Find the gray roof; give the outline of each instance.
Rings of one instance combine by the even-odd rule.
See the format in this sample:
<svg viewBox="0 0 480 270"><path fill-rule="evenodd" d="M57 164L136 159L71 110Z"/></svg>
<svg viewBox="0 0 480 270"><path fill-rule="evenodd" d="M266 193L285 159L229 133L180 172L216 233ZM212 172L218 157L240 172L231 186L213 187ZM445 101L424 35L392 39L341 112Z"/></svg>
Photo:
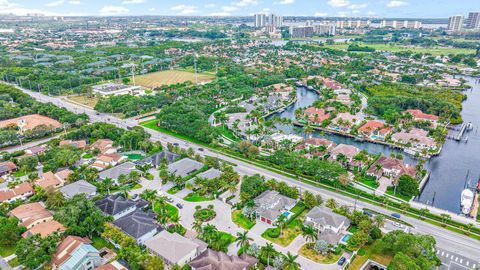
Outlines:
<svg viewBox="0 0 480 270"><path fill-rule="evenodd" d="M195 160L193 160L189 158L185 158L168 165L168 171L169 173L173 173L178 176L185 177L194 172L200 169L204 166L204 164Z"/></svg>
<svg viewBox="0 0 480 270"><path fill-rule="evenodd" d="M241 270L248 269L258 263L258 259L255 258L244 253L239 256L230 256L222 252L215 251L208 249L202 253L190 262L189 265L193 268L197 270Z"/></svg>
<svg viewBox="0 0 480 270"><path fill-rule="evenodd" d="M80 180L78 181L64 186L59 189L62 194L67 198L71 198L74 196L78 194L88 194L88 195L97 193L96 192L97 188L93 185L84 180Z"/></svg>
<svg viewBox="0 0 480 270"><path fill-rule="evenodd" d="M165 230L164 230L155 236L145 241L145 246L156 254L167 260L169 264L175 264L195 250L196 252L200 251L204 251L206 248L206 244L202 245L194 241L182 236L177 233L171 233Z"/></svg>
<svg viewBox="0 0 480 270"><path fill-rule="evenodd" d="M103 171L99 173L99 177L102 181L103 180L107 178L111 178L113 180L118 180L119 176L123 174L123 175L127 175L132 171L138 171L139 173L139 170L135 168L135 163L131 162L126 162L111 168Z"/></svg>
<svg viewBox="0 0 480 270"><path fill-rule="evenodd" d="M142 210L138 209L131 213L113 222L113 224L120 228L122 231L136 239L137 239L154 230L158 231L162 229L155 221L156 216L152 211L145 212Z"/></svg>
<svg viewBox="0 0 480 270"><path fill-rule="evenodd" d="M119 194L112 194L114 195L109 195L104 198L99 200L95 202L95 205L102 210L102 212L108 215L115 215L133 206L137 208L142 208L148 205L148 202L142 199L138 200L139 201L134 201L130 199L126 199Z"/></svg>
<svg viewBox="0 0 480 270"><path fill-rule="evenodd" d="M340 234L334 233L334 232L330 230L326 230L322 232L321 232L318 237L318 240L325 240L328 244L333 245L337 245L342 237L342 235Z"/></svg>
<svg viewBox="0 0 480 270"><path fill-rule="evenodd" d="M171 152L167 150L160 152L152 155L141 160L136 163L139 165L150 164L155 167L160 165L162 159L166 159L168 165L169 164L170 164L180 157L180 155Z"/></svg>
<svg viewBox="0 0 480 270"><path fill-rule="evenodd" d="M195 176L198 178L205 178L209 180L220 177L220 176L222 173L221 171L214 168L210 168L210 169L204 172L200 173Z"/></svg>
<svg viewBox="0 0 480 270"><path fill-rule="evenodd" d="M267 190L254 199L255 203L255 209L260 215L268 218L274 221L281 213L281 212L285 207L294 205L296 202L296 200L285 196L280 194L277 191Z"/></svg>
<svg viewBox="0 0 480 270"><path fill-rule="evenodd" d="M315 223L325 227L326 226L338 227L343 223L348 226L350 220L346 217L333 212L331 209L324 207L315 207L310 210L306 216L306 218L312 219Z"/></svg>

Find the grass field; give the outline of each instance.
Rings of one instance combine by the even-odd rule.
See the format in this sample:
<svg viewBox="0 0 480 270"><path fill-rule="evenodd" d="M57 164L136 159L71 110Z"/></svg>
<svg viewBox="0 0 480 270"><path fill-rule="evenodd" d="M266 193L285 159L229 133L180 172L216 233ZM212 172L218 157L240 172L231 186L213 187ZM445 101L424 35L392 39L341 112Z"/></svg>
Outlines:
<svg viewBox="0 0 480 270"><path fill-rule="evenodd" d="M438 55L459 54L471 54L475 53L475 50L469 49L460 48L438 47L429 48L419 47L408 47L397 44L373 44L357 43L361 46L366 46L374 48L375 50L393 52L410 51L416 53L429 53L436 56ZM346 50L349 44L342 43L332 44L333 45L324 44L324 47L335 49Z"/></svg>
<svg viewBox="0 0 480 270"><path fill-rule="evenodd" d="M94 97L89 97L82 95L78 96L71 96L67 98L70 100L79 103L91 108L94 108L97 102L98 102L98 98Z"/></svg>
<svg viewBox="0 0 480 270"><path fill-rule="evenodd" d="M195 82L195 75L193 72L174 70L168 70L164 71L160 71L138 76L135 79L136 84L149 88L152 88L164 85L169 85L178 83L182 83L188 81ZM214 76L208 74L200 73L198 76L198 82L204 82L212 80Z"/></svg>

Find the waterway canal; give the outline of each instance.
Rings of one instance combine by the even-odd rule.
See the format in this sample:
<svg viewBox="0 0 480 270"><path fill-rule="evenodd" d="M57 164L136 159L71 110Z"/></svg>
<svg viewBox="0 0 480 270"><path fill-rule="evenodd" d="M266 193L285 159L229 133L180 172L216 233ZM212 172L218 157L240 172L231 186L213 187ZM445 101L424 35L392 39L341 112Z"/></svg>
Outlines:
<svg viewBox="0 0 480 270"><path fill-rule="evenodd" d="M433 198L435 193L434 206L440 208L448 210L456 213L460 213L460 194L464 188L465 178L469 170L470 185L475 185L478 177L480 176L480 134L476 132L480 124L480 83L475 78L466 78L473 87L471 91L465 92L467 99L463 104L463 108L462 115L465 122L472 122L474 129L466 134L468 137L468 142L458 142L451 140L447 140L440 155L432 158L425 165L426 169L431 173L430 179L424 188L419 201L432 205ZM311 136L325 138L331 140L338 144L342 143L353 145L374 154L382 153L384 155L389 156L393 153L402 155L405 163L415 165L417 160L412 156L405 153L401 150L378 144L357 141L352 138L321 132L314 132ZM300 86L297 90L297 101L282 112L277 114L280 117L294 120L296 115L294 113L297 108L304 108L312 105L314 101L318 99L318 94ZM292 125L288 124L277 124L277 128L288 134L294 133L303 136L303 130Z"/></svg>

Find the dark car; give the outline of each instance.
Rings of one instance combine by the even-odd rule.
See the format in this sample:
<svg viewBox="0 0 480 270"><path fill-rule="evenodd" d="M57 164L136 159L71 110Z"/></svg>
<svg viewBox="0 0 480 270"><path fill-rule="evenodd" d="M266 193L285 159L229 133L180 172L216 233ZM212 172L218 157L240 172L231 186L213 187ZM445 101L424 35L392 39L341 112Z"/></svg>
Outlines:
<svg viewBox="0 0 480 270"><path fill-rule="evenodd" d="M391 213L391 217L392 216L399 219L401 218L401 215L397 213Z"/></svg>
<svg viewBox="0 0 480 270"><path fill-rule="evenodd" d="M183 205L179 203L177 203L176 206L180 209L184 208L183 207Z"/></svg>
<svg viewBox="0 0 480 270"><path fill-rule="evenodd" d="M202 151L203 153L204 149L205 148L198 148L198 151Z"/></svg>
<svg viewBox="0 0 480 270"><path fill-rule="evenodd" d="M96 115L100 115L100 113L98 112L96 112Z"/></svg>
<svg viewBox="0 0 480 270"><path fill-rule="evenodd" d="M179 146L179 144L177 143L173 143L174 146Z"/></svg>
<svg viewBox="0 0 480 270"><path fill-rule="evenodd" d="M337 263L337 264L341 266L345 263L346 259L345 257L341 257Z"/></svg>

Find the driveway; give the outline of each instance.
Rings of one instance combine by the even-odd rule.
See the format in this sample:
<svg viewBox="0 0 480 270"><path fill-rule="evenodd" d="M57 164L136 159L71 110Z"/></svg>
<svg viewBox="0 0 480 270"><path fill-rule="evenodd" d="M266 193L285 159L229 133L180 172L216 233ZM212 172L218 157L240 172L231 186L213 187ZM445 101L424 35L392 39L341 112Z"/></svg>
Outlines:
<svg viewBox="0 0 480 270"><path fill-rule="evenodd" d="M379 180L379 185L377 189L376 190L376 194L380 195L379 196L383 195L386 191L389 185L390 186L392 181L393 180L391 180L387 178L382 176Z"/></svg>

